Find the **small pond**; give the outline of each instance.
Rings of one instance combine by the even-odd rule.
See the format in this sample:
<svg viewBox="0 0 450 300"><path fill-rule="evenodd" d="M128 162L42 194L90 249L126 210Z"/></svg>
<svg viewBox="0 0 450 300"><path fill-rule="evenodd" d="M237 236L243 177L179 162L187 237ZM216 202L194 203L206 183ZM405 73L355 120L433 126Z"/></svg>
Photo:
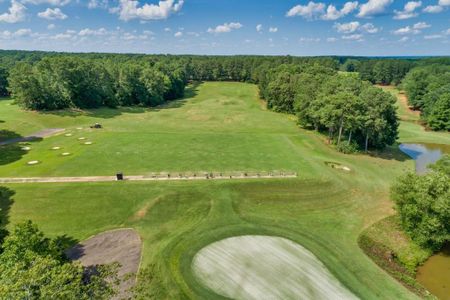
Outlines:
<svg viewBox="0 0 450 300"><path fill-rule="evenodd" d="M442 300L450 300L450 245L447 245L444 250L428 259L425 264L418 268L417 276L416 277L417 281L427 288L429 291Z"/></svg>
<svg viewBox="0 0 450 300"><path fill-rule="evenodd" d="M441 300L450 300L450 245L447 245L444 250L428 259L423 265L418 268L416 279L420 283ZM433 164L443 156L443 154L450 153L450 145L432 144L401 144L399 148L403 152L415 160L417 174L425 174L428 170L428 165Z"/></svg>
<svg viewBox="0 0 450 300"><path fill-rule="evenodd" d="M400 150L409 156L415 161L416 167L416 173L423 174L427 172L427 166L434 163L441 158L444 153L450 153L450 145L434 144L427 144L423 143L419 144L405 143L399 146Z"/></svg>

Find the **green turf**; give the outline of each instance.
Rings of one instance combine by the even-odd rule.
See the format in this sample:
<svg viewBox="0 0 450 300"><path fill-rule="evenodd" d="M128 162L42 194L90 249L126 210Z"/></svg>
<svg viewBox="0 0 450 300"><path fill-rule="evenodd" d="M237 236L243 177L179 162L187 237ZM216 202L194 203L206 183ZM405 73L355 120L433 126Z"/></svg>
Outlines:
<svg viewBox="0 0 450 300"><path fill-rule="evenodd" d="M33 150L18 160L0 165L0 176L63 175L103 175L120 170L133 174L164 170L249 170L287 169L299 172L299 179L222 181L82 183L7 185L16 192L10 212L10 224L31 218L49 235L66 234L81 240L104 230L119 227L135 227L144 240L143 266L152 270L147 286L158 299L214 299L219 297L197 282L191 271L191 260L198 250L212 242L231 236L245 234L268 234L288 238L312 251L343 284L362 299L412 299L413 295L373 263L358 247L357 238L364 228L392 213L392 203L389 199L389 187L394 178L405 171L413 169L413 162L393 147L371 155L346 155L338 153L327 145L321 135L299 129L291 116L266 111L258 99L256 86L242 83L205 83L191 89L187 98L160 109L122 109L112 117L113 111L105 109L87 112L82 116L65 116L58 114L41 114L20 111L8 101L0 102L0 116L7 121L0 125L21 134L27 133L27 126L13 124L11 116L3 117L4 110L13 110L16 118L27 120L30 128L65 127L75 134L71 137L59 136L32 143ZM100 121L106 128L96 131L77 132L76 127ZM350 173L328 167L325 161L333 161L352 168ZM49 148L61 145L61 152L73 152L73 156L62 158ZM78 136L85 136L95 143L90 146L79 145ZM43 160L41 165L25 167L25 162L34 159ZM101 119L98 113L111 116ZM401 136L407 133L401 128ZM434 135L428 138L436 141Z"/></svg>

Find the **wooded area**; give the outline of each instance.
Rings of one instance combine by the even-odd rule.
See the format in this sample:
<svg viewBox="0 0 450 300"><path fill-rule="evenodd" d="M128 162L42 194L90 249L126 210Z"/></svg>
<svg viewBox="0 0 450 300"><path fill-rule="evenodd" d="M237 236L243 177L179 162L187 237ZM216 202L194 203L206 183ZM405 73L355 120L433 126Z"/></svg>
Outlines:
<svg viewBox="0 0 450 300"><path fill-rule="evenodd" d="M330 142L335 142L342 152L352 152L358 149L379 148L392 144L396 138L398 125L395 108L395 99L371 84L402 84L406 90L412 106L422 111L422 119L434 130L450 130L450 59L442 58L418 59L385 59L318 57L215 56L104 54L71 54L15 51L1 51L0 56L0 95L11 94L19 105L27 109L40 110L51 110L69 108L88 108L142 105L152 107L183 96L185 87L191 81L238 81L258 84L261 96L273 110L297 115L299 124L303 127L328 132Z"/></svg>

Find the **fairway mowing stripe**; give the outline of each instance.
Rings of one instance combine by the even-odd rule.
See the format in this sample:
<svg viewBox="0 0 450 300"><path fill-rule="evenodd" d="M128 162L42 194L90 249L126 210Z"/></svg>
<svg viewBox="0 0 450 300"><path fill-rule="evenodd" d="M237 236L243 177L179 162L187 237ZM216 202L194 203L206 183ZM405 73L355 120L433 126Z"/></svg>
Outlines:
<svg viewBox="0 0 450 300"><path fill-rule="evenodd" d="M171 181L204 180L214 180L259 179L269 179L292 178L297 178L297 172L292 174L279 175L249 176L234 176L230 177L226 176L218 177L195 176L189 177L150 177L143 175L126 176L123 181ZM85 177L16 177L0 178L0 183L52 183L75 182L104 182L117 181L116 176L87 176Z"/></svg>

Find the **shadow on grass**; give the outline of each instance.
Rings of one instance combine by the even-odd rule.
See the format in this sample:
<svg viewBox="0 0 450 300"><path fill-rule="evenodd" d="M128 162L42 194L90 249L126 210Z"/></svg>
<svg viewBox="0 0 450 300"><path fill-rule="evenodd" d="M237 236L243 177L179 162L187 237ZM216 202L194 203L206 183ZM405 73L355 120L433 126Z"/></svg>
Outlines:
<svg viewBox="0 0 450 300"><path fill-rule="evenodd" d="M369 154L372 157L384 159L389 160L394 160L402 162L407 160L411 160L411 158L405 154L405 153L400 150L398 145L391 145L393 146L389 146L382 150L378 150L370 151Z"/></svg>
<svg viewBox="0 0 450 300"><path fill-rule="evenodd" d="M0 186L0 244L2 243L3 239L7 234L6 227L8 225L9 221L9 212L13 202L12 196L16 193L12 190L6 187L4 187Z"/></svg>
<svg viewBox="0 0 450 300"><path fill-rule="evenodd" d="M0 165L5 165L16 161L21 159L28 151L22 148L30 144L25 144L22 142L38 142L43 139L40 137L36 137L32 136L28 137L24 137L14 132L7 130L0 130ZM18 143L21 142L21 144Z"/></svg>
<svg viewBox="0 0 450 300"><path fill-rule="evenodd" d="M144 113L150 111L161 111L159 110L178 108L182 106L190 99L196 96L198 91L198 87L202 82L196 82L191 84L185 88L185 94L183 98L168 101L160 105L155 107L135 106L124 106L115 108L111 108L105 107L94 109L88 109L84 110L80 109L69 109L63 110L45 111L41 111L38 113L45 114L49 114L58 116L63 117L76 117L85 116L94 118L107 119L113 118L121 115L124 113L132 114L131 113L137 114Z"/></svg>
<svg viewBox="0 0 450 300"><path fill-rule="evenodd" d="M198 93L198 87L203 83L201 82L194 82L185 88L185 90L184 97L182 98L169 101L154 108L151 110L157 112L162 110L169 109L179 108L183 106L185 104L191 99L195 97Z"/></svg>

